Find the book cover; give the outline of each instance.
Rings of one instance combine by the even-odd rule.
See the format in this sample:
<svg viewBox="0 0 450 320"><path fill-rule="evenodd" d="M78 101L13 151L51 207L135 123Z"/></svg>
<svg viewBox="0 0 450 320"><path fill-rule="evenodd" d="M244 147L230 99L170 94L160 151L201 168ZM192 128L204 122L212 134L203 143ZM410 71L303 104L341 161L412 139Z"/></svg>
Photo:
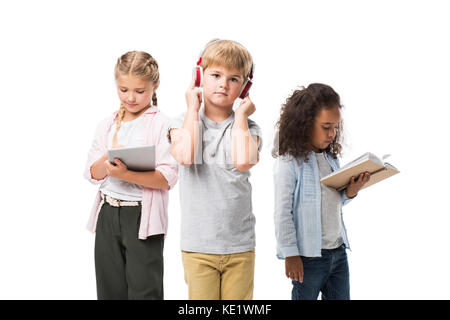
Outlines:
<svg viewBox="0 0 450 320"><path fill-rule="evenodd" d="M359 176L361 173L366 171L370 173L370 179L361 189L361 190L379 182L400 172L400 171L390 164L385 162L384 162L373 154L368 152L366 153L325 177L320 180L321 183L334 188L340 191L347 187L352 176Z"/></svg>

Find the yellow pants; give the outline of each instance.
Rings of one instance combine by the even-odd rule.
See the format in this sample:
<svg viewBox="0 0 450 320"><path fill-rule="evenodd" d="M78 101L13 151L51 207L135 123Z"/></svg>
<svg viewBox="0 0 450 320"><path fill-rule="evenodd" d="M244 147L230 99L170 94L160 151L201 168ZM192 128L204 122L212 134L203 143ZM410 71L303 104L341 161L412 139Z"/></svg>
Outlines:
<svg viewBox="0 0 450 320"><path fill-rule="evenodd" d="M246 252L233 254L208 254L188 252L182 251L185 280L188 286L189 294L189 299L194 300L251 300L253 297L255 254L255 250Z"/></svg>

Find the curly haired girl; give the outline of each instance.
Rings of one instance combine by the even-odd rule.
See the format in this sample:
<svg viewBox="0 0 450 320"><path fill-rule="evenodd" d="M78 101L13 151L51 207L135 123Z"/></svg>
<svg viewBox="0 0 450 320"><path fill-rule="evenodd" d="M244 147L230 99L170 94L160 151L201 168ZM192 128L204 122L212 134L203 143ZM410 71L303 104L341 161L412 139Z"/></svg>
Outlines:
<svg viewBox="0 0 450 320"><path fill-rule="evenodd" d="M285 259L285 275L293 281L292 300L314 300L322 292L322 299L350 299L349 271L346 250L349 246L342 216L342 206L356 196L358 192L370 177L368 172L352 178L348 187L342 192L320 184L320 179L339 168L338 156L342 149L342 126L340 97L330 86L317 83L293 92L282 107L280 119L277 124L278 128L279 146L273 155L277 158L274 167L275 213L275 224L277 243L277 256L281 259Z"/></svg>

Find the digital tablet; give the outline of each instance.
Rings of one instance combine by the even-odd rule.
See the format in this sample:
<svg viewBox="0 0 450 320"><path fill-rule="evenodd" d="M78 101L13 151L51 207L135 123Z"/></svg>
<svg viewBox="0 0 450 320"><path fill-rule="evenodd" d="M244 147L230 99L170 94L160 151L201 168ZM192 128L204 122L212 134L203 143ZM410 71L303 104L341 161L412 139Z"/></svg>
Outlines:
<svg viewBox="0 0 450 320"><path fill-rule="evenodd" d="M155 145L151 146L127 147L124 148L110 149L108 151L108 160L112 163L114 163L114 159L116 158L122 161L126 165L129 170L136 171L150 171L155 170Z"/></svg>

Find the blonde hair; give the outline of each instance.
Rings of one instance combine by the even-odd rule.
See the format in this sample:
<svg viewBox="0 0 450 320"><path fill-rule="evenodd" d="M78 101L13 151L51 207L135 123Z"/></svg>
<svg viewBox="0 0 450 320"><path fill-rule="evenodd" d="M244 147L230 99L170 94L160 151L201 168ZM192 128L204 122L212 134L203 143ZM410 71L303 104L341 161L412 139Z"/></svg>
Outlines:
<svg viewBox="0 0 450 320"><path fill-rule="evenodd" d="M253 63L251 55L245 47L235 41L215 39L208 42L202 54L202 58L201 67L205 70L209 67L214 65L221 66L231 69L236 69L240 71L244 78L244 79L248 77L251 71Z"/></svg>
<svg viewBox="0 0 450 320"><path fill-rule="evenodd" d="M152 83L154 87L159 84L159 70L157 61L148 53L141 51L130 51L119 57L115 67L114 73L116 80L119 76L126 75L131 75ZM117 146L117 134L120 129L121 123L125 114L125 108L122 103L115 119L116 129L113 139L113 147ZM157 107L157 101L156 92L153 92L152 101L152 105Z"/></svg>

